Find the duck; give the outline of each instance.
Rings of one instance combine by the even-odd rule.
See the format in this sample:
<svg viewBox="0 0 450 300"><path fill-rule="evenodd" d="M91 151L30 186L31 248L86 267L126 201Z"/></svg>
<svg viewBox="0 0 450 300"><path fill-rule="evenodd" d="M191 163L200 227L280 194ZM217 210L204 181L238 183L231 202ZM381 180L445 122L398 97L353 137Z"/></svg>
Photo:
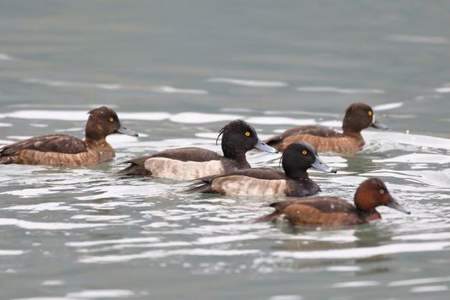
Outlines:
<svg viewBox="0 0 450 300"><path fill-rule="evenodd" d="M292 225L307 225L331 227L359 225L368 223L375 220L381 219L381 214L375 209L379 206L386 206L406 214L410 214L390 193L385 184L380 178L368 178L361 183L354 194L354 205L342 198L330 196L318 196L292 199L273 203L270 205L275 211L256 220L258 222L264 222L273 221L281 217L288 221Z"/></svg>
<svg viewBox="0 0 450 300"><path fill-rule="evenodd" d="M280 151L284 151L292 142L303 141L310 143L319 153L329 152L347 155L353 155L362 149L365 143L360 131L370 127L385 130L389 128L376 120L374 110L367 104L358 102L350 105L346 110L342 127L342 133L328 127L315 125L307 126L301 126L289 129L279 135L269 138L266 143Z"/></svg>
<svg viewBox="0 0 450 300"><path fill-rule="evenodd" d="M302 197L316 194L321 191L319 186L309 177L307 170L311 168L324 172L331 173L336 173L336 171L321 161L313 147L305 142L291 143L282 154L281 160L283 172L272 168L261 168L245 169L239 170L222 175L201 178L188 189L187 192L218 193L223 195L234 196L295 196Z"/></svg>
<svg viewBox="0 0 450 300"><path fill-rule="evenodd" d="M66 167L73 167L92 166L112 160L115 156L115 152L111 145L105 140L107 136L113 134L124 134L138 137L137 133L122 126L118 116L115 111L105 105L88 111L89 116L85 128L85 139L83 140L76 137L64 134L52 134L35 137L20 141L0 148L0 164L11 164L44 165Z"/></svg>
<svg viewBox="0 0 450 300"><path fill-rule="evenodd" d="M249 124L242 120L234 120L225 125L220 131L216 141L222 136L221 147L223 152L223 156L213 151L197 147L188 147L169 149L154 154L140 157L125 162L131 164L126 168L120 171L119 174L130 176L149 176L177 180L193 180L198 178L220 174L251 167L246 158L246 153L255 148L261 151L275 154L277 150L265 144L259 139L255 129Z"/></svg>

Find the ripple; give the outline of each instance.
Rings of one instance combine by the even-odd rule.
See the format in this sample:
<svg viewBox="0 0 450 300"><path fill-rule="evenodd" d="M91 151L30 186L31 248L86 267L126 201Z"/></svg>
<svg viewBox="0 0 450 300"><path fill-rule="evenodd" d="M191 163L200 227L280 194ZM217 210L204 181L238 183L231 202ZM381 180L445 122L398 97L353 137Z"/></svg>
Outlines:
<svg viewBox="0 0 450 300"><path fill-rule="evenodd" d="M21 255L25 253L25 251L21 250L4 250L0 249L0 256L16 256Z"/></svg>
<svg viewBox="0 0 450 300"><path fill-rule="evenodd" d="M57 80L42 78L27 78L22 81L26 83L37 84L51 87L74 88L91 88L110 91L135 91L148 92L170 94L184 94L205 95L209 92L205 90L195 89L188 89L178 88L171 86L166 85L160 86L154 86L128 85L120 83L95 83L83 82L69 81Z"/></svg>
<svg viewBox="0 0 450 300"><path fill-rule="evenodd" d="M342 282L333 284L332 287L337 288L358 288L365 287L376 286L380 285L380 283L376 281L352 281L350 282Z"/></svg>
<svg viewBox="0 0 450 300"><path fill-rule="evenodd" d="M73 298L92 299L105 298L109 299L111 298L115 298L130 297L135 295L134 291L119 289L100 289L98 290L85 290L78 292L69 293L66 297Z"/></svg>
<svg viewBox="0 0 450 300"><path fill-rule="evenodd" d="M211 78L206 81L210 82L219 83L224 83L241 86L252 87L274 88L280 87L284 87L288 86L288 84L284 82L278 81L272 81L250 80L246 79L226 78Z"/></svg>
<svg viewBox="0 0 450 300"><path fill-rule="evenodd" d="M91 228L105 226L106 224L99 223L93 224L80 223L58 222L35 222L16 219L8 218L0 218L0 226L15 226L23 229L32 230L67 230L78 229Z"/></svg>
<svg viewBox="0 0 450 300"><path fill-rule="evenodd" d="M209 123L213 122L230 121L241 118L243 117L239 115L229 114L217 114L203 113L189 112L180 113L172 116L169 119L173 122L177 123L196 124Z"/></svg>
<svg viewBox="0 0 450 300"><path fill-rule="evenodd" d="M300 252L294 252L282 251L274 252L274 256L299 259L346 259L367 258L382 255L389 255L403 253L409 253L429 251L441 251L445 250L450 246L450 242L443 242L439 243L419 243L397 244L393 244L374 247L365 247L349 249L344 249L320 251Z"/></svg>
<svg viewBox="0 0 450 300"><path fill-rule="evenodd" d="M13 60L13 57L9 55L4 53L0 53L0 60L8 61Z"/></svg>
<svg viewBox="0 0 450 300"><path fill-rule="evenodd" d="M342 88L327 86L302 86L304 87L299 87L295 90L302 92L315 93L328 93L349 94L382 94L386 93L382 90L378 89L362 89L346 88Z"/></svg>
<svg viewBox="0 0 450 300"><path fill-rule="evenodd" d="M173 256L233 256L252 255L260 253L260 250L225 250L215 249L197 248L192 249L163 250L147 251L142 253L127 255L113 255L98 257L87 257L80 259L80 262L85 263L111 263L126 262L137 259L145 259L143 258L154 259L163 258Z"/></svg>
<svg viewBox="0 0 450 300"><path fill-rule="evenodd" d="M397 34L395 35L389 35L386 39L390 41L406 43L424 44L439 45L446 45L450 43L448 39L446 37L438 36L432 36L410 35L403 35Z"/></svg>
<svg viewBox="0 0 450 300"><path fill-rule="evenodd" d="M394 102L392 103L388 103L374 106L373 109L376 111L385 111L395 109L403 106L403 102Z"/></svg>

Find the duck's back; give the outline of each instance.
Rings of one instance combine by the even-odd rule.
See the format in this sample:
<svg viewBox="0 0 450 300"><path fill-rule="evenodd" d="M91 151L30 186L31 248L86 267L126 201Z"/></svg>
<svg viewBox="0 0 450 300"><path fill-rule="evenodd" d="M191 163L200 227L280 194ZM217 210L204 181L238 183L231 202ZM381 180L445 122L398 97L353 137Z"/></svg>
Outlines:
<svg viewBox="0 0 450 300"><path fill-rule="evenodd" d="M144 175L181 180L191 180L203 177L220 174L237 169L237 166L230 160L226 159L215 152L205 149L194 147L186 147L182 148L170 149L155 154L142 157L128 161L131 165L119 173L129 175Z"/></svg>
<svg viewBox="0 0 450 300"><path fill-rule="evenodd" d="M61 134L51 134L32 138L3 147L0 151L0 163L5 164L13 163L22 164L41 164L46 165L69 166L92 165L99 161L99 155L91 151L86 143L82 140L72 136Z"/></svg>
<svg viewBox="0 0 450 300"><path fill-rule="evenodd" d="M277 136L271 138L266 142L280 151L284 151L289 145L295 142L306 142L310 144L319 152L327 152L348 153L350 154L359 151L364 144L362 137L358 134L350 136L345 135L330 128L322 126L302 126L289 129Z"/></svg>
<svg viewBox="0 0 450 300"><path fill-rule="evenodd" d="M283 215L288 221L294 225L323 225L327 226L348 225L352 225L364 223L364 219L360 215L357 209L350 203L343 199L335 197L322 196L324 197L319 197L301 198L293 200L277 202L270 205L275 208L276 211L271 215L276 217Z"/></svg>

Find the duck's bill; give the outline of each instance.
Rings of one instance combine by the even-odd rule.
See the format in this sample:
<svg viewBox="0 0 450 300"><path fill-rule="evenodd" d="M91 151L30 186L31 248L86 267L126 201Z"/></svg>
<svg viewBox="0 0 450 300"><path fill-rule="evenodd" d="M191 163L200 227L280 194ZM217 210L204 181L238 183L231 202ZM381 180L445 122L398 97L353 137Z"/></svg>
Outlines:
<svg viewBox="0 0 450 300"><path fill-rule="evenodd" d="M319 171L329 173L337 173L337 170L332 168L323 162L318 158L317 157L315 161L312 165L312 168Z"/></svg>
<svg viewBox="0 0 450 300"><path fill-rule="evenodd" d="M118 134L122 134L136 137L140 136L138 134L138 133L132 130L125 127L121 126L117 131Z"/></svg>
<svg viewBox="0 0 450 300"><path fill-rule="evenodd" d="M377 121L374 121L370 126L377 129L386 130L390 128L386 125Z"/></svg>
<svg viewBox="0 0 450 300"><path fill-rule="evenodd" d="M253 147L261 151L271 153L277 153L278 151L274 148L259 140L258 140L257 144Z"/></svg>
<svg viewBox="0 0 450 300"><path fill-rule="evenodd" d="M397 210L406 214L411 214L411 212L406 209L401 205L394 199L390 199L392 200L385 206L387 206L393 209Z"/></svg>

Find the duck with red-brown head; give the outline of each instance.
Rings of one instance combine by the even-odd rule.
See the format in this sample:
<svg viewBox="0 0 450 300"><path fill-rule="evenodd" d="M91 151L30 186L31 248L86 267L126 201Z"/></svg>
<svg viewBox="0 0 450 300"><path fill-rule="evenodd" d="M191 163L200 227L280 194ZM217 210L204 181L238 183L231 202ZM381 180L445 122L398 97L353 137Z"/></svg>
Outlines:
<svg viewBox="0 0 450 300"><path fill-rule="evenodd" d="M354 200L354 205L341 198L328 196L317 197L299 198L292 200L273 203L269 206L276 208L274 212L268 215L261 217L256 221L272 221L282 216L293 225L311 225L331 227L336 226L355 225L367 223L381 218L380 213L375 209L380 206L386 206L400 211L407 214L411 214L394 199L381 179L377 178L369 178L360 184L355 193Z"/></svg>
<svg viewBox="0 0 450 300"><path fill-rule="evenodd" d="M106 140L106 137L111 134L124 134L137 136L137 133L123 127L116 113L110 107L102 106L90 111L88 120L85 129L85 141L73 136L62 134L53 134L35 137L5 146L0 149L0 164L24 164L41 165L64 166L91 166L111 160L115 156L115 152Z"/></svg>
<svg viewBox="0 0 450 300"><path fill-rule="evenodd" d="M365 143L361 133L362 130L371 127L379 129L387 129L387 127L376 120L374 111L370 106L364 103L352 103L346 110L342 127L342 132L338 132L330 128L322 126L301 126L289 129L279 135L273 137L265 142L280 151L284 151L292 142L304 141L309 143L319 152L330 152L351 155L361 150Z"/></svg>

